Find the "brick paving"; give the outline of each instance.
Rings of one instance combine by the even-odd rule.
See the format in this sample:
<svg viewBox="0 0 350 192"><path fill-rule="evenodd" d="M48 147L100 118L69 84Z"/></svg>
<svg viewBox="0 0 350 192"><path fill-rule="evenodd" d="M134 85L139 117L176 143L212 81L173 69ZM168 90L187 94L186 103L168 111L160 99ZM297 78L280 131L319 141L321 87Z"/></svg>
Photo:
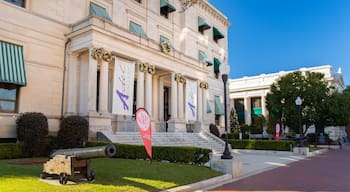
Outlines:
<svg viewBox="0 0 350 192"><path fill-rule="evenodd" d="M226 192L231 191L338 191L350 192L350 145L344 145L342 149L335 149L328 151L325 153L310 157L300 161L288 164L288 166L278 168L258 174L253 176L220 186L214 189L209 190L214 192L222 191Z"/></svg>

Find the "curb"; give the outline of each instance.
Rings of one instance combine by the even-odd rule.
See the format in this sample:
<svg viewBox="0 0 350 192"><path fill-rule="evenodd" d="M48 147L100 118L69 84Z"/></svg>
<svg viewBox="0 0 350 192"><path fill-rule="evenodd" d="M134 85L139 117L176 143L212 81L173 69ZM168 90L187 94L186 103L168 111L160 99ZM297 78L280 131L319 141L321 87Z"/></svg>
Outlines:
<svg viewBox="0 0 350 192"><path fill-rule="evenodd" d="M218 184L219 183L223 183L231 180L232 179L232 175L228 174L224 174L226 175L223 175L205 180L199 182L181 186L165 190L161 191L162 192L187 192L201 189Z"/></svg>

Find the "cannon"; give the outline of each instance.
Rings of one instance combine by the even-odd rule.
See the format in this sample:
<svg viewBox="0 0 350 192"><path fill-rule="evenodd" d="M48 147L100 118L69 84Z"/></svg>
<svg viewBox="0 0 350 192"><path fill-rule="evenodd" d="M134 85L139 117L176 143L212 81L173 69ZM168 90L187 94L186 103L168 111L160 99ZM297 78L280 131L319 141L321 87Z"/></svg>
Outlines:
<svg viewBox="0 0 350 192"><path fill-rule="evenodd" d="M66 184L68 180L74 181L78 181L85 178L89 181L93 180L95 175L94 171L90 167L90 159L94 158L109 157L114 157L116 154L116 148L114 144L109 144L105 146L92 147L88 148L80 148L66 149L58 150L51 154L49 159L43 166L43 171L40 175L40 178L44 179L47 177L58 177L60 184Z"/></svg>

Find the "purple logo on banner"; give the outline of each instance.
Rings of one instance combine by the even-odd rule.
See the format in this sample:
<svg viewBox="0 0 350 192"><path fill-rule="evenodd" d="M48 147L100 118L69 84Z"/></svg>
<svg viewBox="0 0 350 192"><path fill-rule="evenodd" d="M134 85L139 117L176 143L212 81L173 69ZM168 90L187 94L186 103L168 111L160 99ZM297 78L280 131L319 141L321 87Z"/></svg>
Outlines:
<svg viewBox="0 0 350 192"><path fill-rule="evenodd" d="M118 90L116 91L118 96L119 96L120 100L122 101L124 110L128 110L129 108L126 102L127 99L128 101L129 96L123 93Z"/></svg>
<svg viewBox="0 0 350 192"><path fill-rule="evenodd" d="M189 102L188 103L188 104L191 110L193 118L195 115L195 110L194 112L195 106Z"/></svg>

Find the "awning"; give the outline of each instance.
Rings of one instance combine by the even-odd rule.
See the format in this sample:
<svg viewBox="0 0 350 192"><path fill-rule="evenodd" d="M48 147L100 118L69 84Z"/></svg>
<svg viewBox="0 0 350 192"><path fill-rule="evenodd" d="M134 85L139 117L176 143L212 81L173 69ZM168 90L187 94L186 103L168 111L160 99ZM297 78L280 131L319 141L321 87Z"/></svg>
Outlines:
<svg viewBox="0 0 350 192"><path fill-rule="evenodd" d="M203 31L212 28L204 21L205 20L200 17L198 17L198 29L199 31Z"/></svg>
<svg viewBox="0 0 350 192"><path fill-rule="evenodd" d="M132 32L142 36L147 37L147 36L143 29L142 29L141 25L135 23L131 21L130 20L129 26L129 30Z"/></svg>
<svg viewBox="0 0 350 192"><path fill-rule="evenodd" d="M212 113L212 112L209 101L208 102L208 98L206 101L207 107L207 111L206 109L207 113Z"/></svg>
<svg viewBox="0 0 350 192"><path fill-rule="evenodd" d="M108 14L107 13L106 9L92 2L90 2L90 9L89 13L90 15L94 15L102 18L103 19L110 21L112 21Z"/></svg>
<svg viewBox="0 0 350 192"><path fill-rule="evenodd" d="M161 11L163 11L167 13L170 13L176 11L176 8L172 5L170 4L168 0L160 0L160 5Z"/></svg>
<svg viewBox="0 0 350 192"><path fill-rule="evenodd" d="M207 56L203 51L199 51L199 60L202 62L207 64L207 66L209 66L213 65L210 61Z"/></svg>
<svg viewBox="0 0 350 192"><path fill-rule="evenodd" d="M224 38L224 36L217 28L213 27L213 35L214 39L219 39Z"/></svg>
<svg viewBox="0 0 350 192"><path fill-rule="evenodd" d="M224 115L224 107L221 102L220 99L220 97L219 96L215 96L215 115Z"/></svg>
<svg viewBox="0 0 350 192"><path fill-rule="evenodd" d="M214 72L216 73L220 72L220 67L221 63L220 60L214 57Z"/></svg>
<svg viewBox="0 0 350 192"><path fill-rule="evenodd" d="M24 64L23 51L23 47L21 46L6 42L2 41L0 41L0 82L3 83L8 83L23 86L25 86L27 82L26 81L26 77Z"/></svg>
<svg viewBox="0 0 350 192"><path fill-rule="evenodd" d="M258 116L262 116L262 108L253 108L253 112L252 110L253 114L253 115Z"/></svg>
<svg viewBox="0 0 350 192"><path fill-rule="evenodd" d="M166 42L167 43L171 46L172 49L174 49L174 48L169 39L163 36L160 36L160 43Z"/></svg>

